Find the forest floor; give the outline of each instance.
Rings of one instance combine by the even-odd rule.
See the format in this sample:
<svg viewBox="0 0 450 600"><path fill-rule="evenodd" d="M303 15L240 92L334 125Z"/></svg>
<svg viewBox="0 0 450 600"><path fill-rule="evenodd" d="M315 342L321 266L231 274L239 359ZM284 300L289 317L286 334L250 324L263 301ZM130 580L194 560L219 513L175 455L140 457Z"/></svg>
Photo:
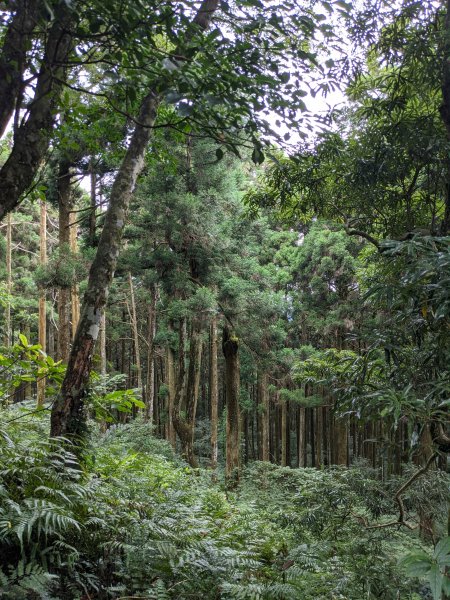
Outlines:
<svg viewBox="0 0 450 600"><path fill-rule="evenodd" d="M27 422L19 421L2 428L0 519L1 547L0 596L6 598L98 599L111 598L231 598L241 599L290 598L306 600L420 599L432 598L425 580L406 578L400 559L406 554L433 550L419 541L417 533L403 528L370 528L370 524L381 523L396 517L393 497L398 481L381 482L377 473L363 464L351 468L291 469L257 461L245 467L238 487L228 492L219 472L217 482L208 469L191 470L167 443L152 436L150 427L139 419L131 424L115 426L103 433L94 425L82 472L70 463L74 460L66 450L51 451L44 435L47 420L41 417ZM30 577L16 575L21 561L29 565ZM41 595L28 596L30 589Z"/></svg>

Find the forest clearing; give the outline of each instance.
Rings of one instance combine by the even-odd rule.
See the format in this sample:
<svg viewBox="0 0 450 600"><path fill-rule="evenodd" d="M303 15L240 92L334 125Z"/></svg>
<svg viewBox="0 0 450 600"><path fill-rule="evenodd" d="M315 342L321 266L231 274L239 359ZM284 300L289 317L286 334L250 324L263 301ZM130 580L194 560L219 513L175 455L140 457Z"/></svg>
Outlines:
<svg viewBox="0 0 450 600"><path fill-rule="evenodd" d="M0 599L13 600L235 599L240 600L447 600L450 596L450 46L450 0L286 0L218 0L159 2L144 0L9 0L0 3L0 580Z"/></svg>

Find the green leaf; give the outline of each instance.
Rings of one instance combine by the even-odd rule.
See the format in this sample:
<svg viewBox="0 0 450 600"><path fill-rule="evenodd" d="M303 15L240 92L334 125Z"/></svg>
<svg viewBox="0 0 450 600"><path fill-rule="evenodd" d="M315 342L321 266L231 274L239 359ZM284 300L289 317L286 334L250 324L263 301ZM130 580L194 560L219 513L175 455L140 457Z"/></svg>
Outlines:
<svg viewBox="0 0 450 600"><path fill-rule="evenodd" d="M438 564L433 564L428 574L428 578L433 596L433 600L441 600L441 596L443 583L443 575L440 570Z"/></svg>
<svg viewBox="0 0 450 600"><path fill-rule="evenodd" d="M22 334L19 334L19 339L21 343L24 347L28 347L29 343L28 344L28 340L26 336Z"/></svg>
<svg viewBox="0 0 450 600"><path fill-rule="evenodd" d="M450 536L443 538L437 543L434 552L434 557L439 565L443 566L444 565L448 565L450 560Z"/></svg>

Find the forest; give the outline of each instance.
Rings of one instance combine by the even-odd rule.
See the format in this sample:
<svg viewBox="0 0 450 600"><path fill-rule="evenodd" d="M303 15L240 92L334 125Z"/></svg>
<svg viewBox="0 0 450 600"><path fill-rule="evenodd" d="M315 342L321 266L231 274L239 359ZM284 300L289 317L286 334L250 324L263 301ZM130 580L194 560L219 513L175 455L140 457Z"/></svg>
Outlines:
<svg viewBox="0 0 450 600"><path fill-rule="evenodd" d="M0 594L3 600L448 600L450 588L450 0L6 0L0 3Z"/></svg>

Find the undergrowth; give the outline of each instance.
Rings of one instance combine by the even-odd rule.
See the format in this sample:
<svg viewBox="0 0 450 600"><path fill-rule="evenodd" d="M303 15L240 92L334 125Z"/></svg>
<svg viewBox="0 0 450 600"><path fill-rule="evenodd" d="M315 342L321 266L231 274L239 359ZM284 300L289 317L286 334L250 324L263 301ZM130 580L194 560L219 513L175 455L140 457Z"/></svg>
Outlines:
<svg viewBox="0 0 450 600"><path fill-rule="evenodd" d="M367 529L368 521L378 522L396 509L385 487L368 469L294 470L263 463L253 463L245 471L241 486L231 494L219 483L212 483L208 471L192 471L173 451L169 445L153 437L149 426L141 421L111 428L105 435L94 430L89 453L82 469L69 449L59 441L48 442L45 437L46 419L41 415L36 418L27 417L27 439L23 434L24 420L0 426L0 596L6 600L36 599L103 600L128 597L154 599L293 599L314 600L411 599L427 598L425 582L407 577L398 562L402 555L421 546L413 533L391 529ZM5 414L15 415L18 409L14 407Z"/></svg>

